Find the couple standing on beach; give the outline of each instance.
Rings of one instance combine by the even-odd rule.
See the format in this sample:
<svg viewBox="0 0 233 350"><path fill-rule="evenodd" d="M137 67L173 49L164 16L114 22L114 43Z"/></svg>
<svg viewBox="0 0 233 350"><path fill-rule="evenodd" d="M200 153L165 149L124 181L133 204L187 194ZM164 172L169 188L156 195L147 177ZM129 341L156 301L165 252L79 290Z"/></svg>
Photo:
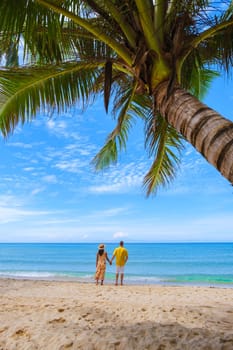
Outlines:
<svg viewBox="0 0 233 350"><path fill-rule="evenodd" d="M96 257L96 272L95 276L96 284L98 285L99 280L101 281L101 285L103 285L104 277L105 277L106 265L106 260L108 261L111 266L113 261L115 257L116 259L116 276L115 285L118 285L118 279L120 274L120 279L121 285L123 285L124 273L124 267L128 259L128 252L126 248L124 248L124 242L120 241L119 247L115 248L111 261L108 257L107 252L105 252L105 248L104 244L100 244L98 248L98 251Z"/></svg>

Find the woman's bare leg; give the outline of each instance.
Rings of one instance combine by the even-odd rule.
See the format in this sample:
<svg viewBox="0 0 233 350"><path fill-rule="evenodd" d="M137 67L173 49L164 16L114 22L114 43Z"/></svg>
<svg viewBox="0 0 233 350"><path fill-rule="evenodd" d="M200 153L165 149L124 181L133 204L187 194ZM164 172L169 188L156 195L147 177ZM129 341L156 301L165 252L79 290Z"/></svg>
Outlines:
<svg viewBox="0 0 233 350"><path fill-rule="evenodd" d="M120 274L116 273L116 278L115 285L118 285L118 279L119 275Z"/></svg>

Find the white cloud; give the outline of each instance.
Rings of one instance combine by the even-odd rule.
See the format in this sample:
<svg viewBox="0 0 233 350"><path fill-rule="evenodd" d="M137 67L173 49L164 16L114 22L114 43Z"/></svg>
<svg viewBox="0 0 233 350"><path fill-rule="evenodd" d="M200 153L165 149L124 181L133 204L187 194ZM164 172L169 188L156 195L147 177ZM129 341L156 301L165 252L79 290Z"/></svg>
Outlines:
<svg viewBox="0 0 233 350"><path fill-rule="evenodd" d="M54 119L49 119L46 124L49 129L54 129L55 128L57 124L55 120L54 122Z"/></svg>
<svg viewBox="0 0 233 350"><path fill-rule="evenodd" d="M68 121L61 120L55 119L57 120L52 119L49 119L46 125L51 133L55 135L57 136L55 137L61 137L66 139L73 140L77 141L86 140L86 138L81 136L80 135L79 133L71 131L71 126L69 125ZM75 122L73 119L73 124L72 122L73 127L72 129L75 129L74 122ZM77 127L77 122L76 125Z"/></svg>
<svg viewBox="0 0 233 350"><path fill-rule="evenodd" d="M113 234L113 237L114 239L119 238L124 238L128 237L128 234L123 232L117 232Z"/></svg>
<svg viewBox="0 0 233 350"><path fill-rule="evenodd" d="M12 222L21 221L25 221L26 218L43 215L47 215L48 213L49 212L41 211L34 211L22 209L15 208L3 207L1 205L0 210L0 223L1 225Z"/></svg>
<svg viewBox="0 0 233 350"><path fill-rule="evenodd" d="M148 167L144 161L139 161L137 162L131 162L127 164L117 164L116 166L112 166L105 171L96 175L95 180L97 184L90 186L88 189L89 192L95 194L127 193L129 192L141 190L142 186L143 178Z"/></svg>
<svg viewBox="0 0 233 350"><path fill-rule="evenodd" d="M8 143L8 146L19 148L30 149L34 146L32 144L28 144L21 142L12 142Z"/></svg>
<svg viewBox="0 0 233 350"><path fill-rule="evenodd" d="M1 207L8 207L8 206L12 208L13 207L17 207L22 205L24 201L20 198L12 195L6 194L5 195L1 195L0 198Z"/></svg>
<svg viewBox="0 0 233 350"><path fill-rule="evenodd" d="M22 169L25 171L28 172L34 171L36 169L33 167L26 167Z"/></svg>
<svg viewBox="0 0 233 350"><path fill-rule="evenodd" d="M95 211L95 212L90 214L90 217L93 218L101 218L112 217L116 216L121 215L128 212L128 209L124 207L120 207L118 208L113 208L99 211Z"/></svg>
<svg viewBox="0 0 233 350"><path fill-rule="evenodd" d="M35 188L35 189L31 191L31 195L33 195L33 196L45 191L46 188L44 187L37 187L39 188Z"/></svg>
<svg viewBox="0 0 233 350"><path fill-rule="evenodd" d="M55 168L65 171L73 173L80 173L81 169L86 169L86 168L89 164L89 163L85 161L81 161L80 159L71 159L69 160L65 160L57 161L55 165Z"/></svg>
<svg viewBox="0 0 233 350"><path fill-rule="evenodd" d="M57 177L54 175L49 175L42 177L42 180L45 182L52 184L56 184L58 181L57 182Z"/></svg>
<svg viewBox="0 0 233 350"><path fill-rule="evenodd" d="M123 185L119 183L119 184L108 185L90 186L88 189L90 193L102 194L107 193L117 193L122 192L123 188L125 188L125 186L121 186Z"/></svg>

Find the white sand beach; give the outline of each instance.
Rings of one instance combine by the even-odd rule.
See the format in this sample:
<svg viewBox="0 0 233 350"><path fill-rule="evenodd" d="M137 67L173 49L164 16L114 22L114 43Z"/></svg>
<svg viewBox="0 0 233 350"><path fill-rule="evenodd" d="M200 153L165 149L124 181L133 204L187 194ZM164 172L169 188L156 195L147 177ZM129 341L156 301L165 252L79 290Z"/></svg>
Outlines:
<svg viewBox="0 0 233 350"><path fill-rule="evenodd" d="M74 349L97 350L142 350L146 349L167 350L173 349L186 350L233 350L233 289L208 287L132 285L118 286L111 285L97 286L93 283L84 283L69 281L50 281L28 280L0 279L0 350L7 350L20 349L24 350L45 349L51 350Z"/></svg>

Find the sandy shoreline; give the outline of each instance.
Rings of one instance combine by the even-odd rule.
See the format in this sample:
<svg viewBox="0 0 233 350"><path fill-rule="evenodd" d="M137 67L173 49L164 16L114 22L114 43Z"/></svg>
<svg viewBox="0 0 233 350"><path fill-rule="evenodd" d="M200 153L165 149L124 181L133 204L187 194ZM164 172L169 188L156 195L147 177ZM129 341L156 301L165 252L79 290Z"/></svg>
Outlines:
<svg viewBox="0 0 233 350"><path fill-rule="evenodd" d="M93 283L80 283L69 281L51 281L0 279L0 350L27 349L31 350L38 349L58 350L62 349L109 350L141 350L148 349L167 350L171 349L210 350L233 350L233 288L224 288L175 286L127 285L122 287L111 285L97 286Z"/></svg>

